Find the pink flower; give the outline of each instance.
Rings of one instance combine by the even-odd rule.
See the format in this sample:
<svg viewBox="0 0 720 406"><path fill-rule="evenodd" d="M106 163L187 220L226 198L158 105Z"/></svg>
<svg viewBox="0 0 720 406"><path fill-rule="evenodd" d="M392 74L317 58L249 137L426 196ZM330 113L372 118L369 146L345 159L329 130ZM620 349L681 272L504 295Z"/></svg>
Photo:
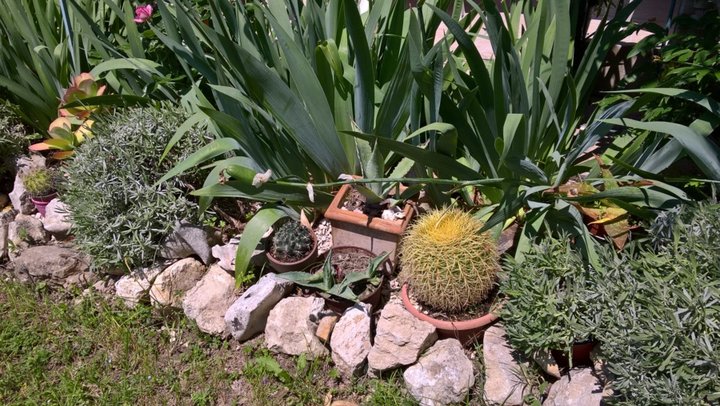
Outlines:
<svg viewBox="0 0 720 406"><path fill-rule="evenodd" d="M148 4L148 5L137 6L135 10L135 15L134 22L139 24L145 22L150 19L151 15L152 15L153 9L152 5Z"/></svg>

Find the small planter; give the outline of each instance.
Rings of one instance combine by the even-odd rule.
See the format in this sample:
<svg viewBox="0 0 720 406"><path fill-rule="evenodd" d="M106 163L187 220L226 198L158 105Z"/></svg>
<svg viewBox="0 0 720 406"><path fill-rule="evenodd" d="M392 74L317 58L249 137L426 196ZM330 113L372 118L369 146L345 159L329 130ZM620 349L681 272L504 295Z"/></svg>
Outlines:
<svg viewBox="0 0 720 406"><path fill-rule="evenodd" d="M358 301L369 304L374 308L378 306L382 298L382 290L386 279L385 275L389 274L391 265L387 259L386 262L378 267L378 273L380 276L380 283L376 286L371 285L367 286L364 292L358 294ZM348 308L355 304L352 301L331 295L322 294L327 308L341 314ZM332 253L333 257L355 253L359 253L364 254L371 259L377 255L363 248L351 246L340 246L332 249ZM338 272L345 274L340 268ZM342 282L341 278L335 282Z"/></svg>
<svg viewBox="0 0 720 406"><path fill-rule="evenodd" d="M457 321L448 321L436 319L423 313L413 306L408 294L408 284L403 284L401 291L401 299L406 309L414 316L435 326L439 337L442 338L455 338L459 340L462 345L466 345L483 336L485 330L497 321L499 317L492 313L488 313L478 318L469 320Z"/></svg>
<svg viewBox="0 0 720 406"><path fill-rule="evenodd" d="M404 216L402 220L387 220L377 217L369 217L362 213L342 209L343 204L352 186L347 184L342 186L323 216L331 221L332 229L333 245L340 246L351 246L363 248L377 255L386 252L390 253L389 257L393 267L397 262L397 246L402 236L415 213L412 205L406 204L403 210Z"/></svg>
<svg viewBox="0 0 720 406"><path fill-rule="evenodd" d="M593 340L574 344L571 351L572 363L573 367L578 366L588 366L592 365L592 361L590 355L597 342ZM567 352L559 350L550 350L553 356L560 367L565 368L570 368L570 363L568 359Z"/></svg>
<svg viewBox="0 0 720 406"><path fill-rule="evenodd" d="M313 247L306 256L298 260L290 262L282 261L276 258L271 254L272 248L268 249L266 256L272 268L276 270L278 273L282 273L294 271L303 271L313 264L318 259L318 249L317 238L313 230L309 229L311 235L313 240Z"/></svg>
<svg viewBox="0 0 720 406"><path fill-rule="evenodd" d="M53 193L47 196L37 197L31 197L31 200L37 210L40 214L40 215L44 217L46 213L46 207L51 201L57 197L57 193Z"/></svg>

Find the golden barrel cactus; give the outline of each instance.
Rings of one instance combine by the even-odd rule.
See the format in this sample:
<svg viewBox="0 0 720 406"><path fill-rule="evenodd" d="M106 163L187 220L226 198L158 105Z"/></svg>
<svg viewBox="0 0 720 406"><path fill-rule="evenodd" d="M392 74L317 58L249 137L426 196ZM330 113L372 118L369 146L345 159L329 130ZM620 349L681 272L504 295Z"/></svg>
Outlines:
<svg viewBox="0 0 720 406"><path fill-rule="evenodd" d="M403 240L401 248L401 256L402 270L400 274L401 281L409 284L413 294L418 301L435 309L450 312L455 312L482 302L493 288L499 268L499 256L496 243L492 237L480 231L484 223L463 210L451 208L433 211L422 216L410 227Z"/></svg>

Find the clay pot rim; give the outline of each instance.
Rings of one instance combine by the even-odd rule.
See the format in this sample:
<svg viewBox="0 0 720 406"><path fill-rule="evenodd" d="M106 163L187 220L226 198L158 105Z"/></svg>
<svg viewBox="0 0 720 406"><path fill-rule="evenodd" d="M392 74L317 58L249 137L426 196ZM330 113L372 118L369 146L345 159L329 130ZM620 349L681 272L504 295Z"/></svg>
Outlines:
<svg viewBox="0 0 720 406"><path fill-rule="evenodd" d="M499 319L499 316L491 312L484 315L478 318L468 320L456 321L448 321L436 319L420 312L418 309L413 306L409 298L408 291L408 284L404 283L401 289L401 299L406 309L414 316L419 319L430 323L440 329L453 331L459 331L477 329L485 327L490 325Z"/></svg>
<svg viewBox="0 0 720 406"><path fill-rule="evenodd" d="M324 217L330 220L339 221L361 226L395 235L402 235L409 224L414 214L414 207L410 204L405 204L403 211L405 217L400 221L395 221L387 220L377 217L369 217L364 214L342 209L342 202L352 186L351 184L344 184L337 193L324 213Z"/></svg>
<svg viewBox="0 0 720 406"><path fill-rule="evenodd" d="M43 196L39 196L35 197L34 196L30 196L30 198L33 203L35 202L39 202L44 203L49 202L54 199L57 198L58 194L57 192L53 192L51 193Z"/></svg>

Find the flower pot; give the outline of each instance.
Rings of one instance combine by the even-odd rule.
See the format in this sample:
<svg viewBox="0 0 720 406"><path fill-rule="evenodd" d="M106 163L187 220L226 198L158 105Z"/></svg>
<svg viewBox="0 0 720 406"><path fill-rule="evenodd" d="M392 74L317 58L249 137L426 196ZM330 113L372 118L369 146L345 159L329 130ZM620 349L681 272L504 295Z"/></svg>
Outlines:
<svg viewBox="0 0 720 406"><path fill-rule="evenodd" d="M593 340L573 344L571 352L572 362L572 366L587 366L592 365L590 354L597 342ZM567 352L560 350L550 350L557 363L562 368L570 368L570 363L568 359Z"/></svg>
<svg viewBox="0 0 720 406"><path fill-rule="evenodd" d="M44 217L46 213L46 207L51 201L57 197L57 193L53 193L47 196L37 197L31 197L31 200L37 210L40 214L40 215Z"/></svg>
<svg viewBox="0 0 720 406"><path fill-rule="evenodd" d="M436 319L419 311L411 302L408 293L408 285L404 284L401 289L401 299L406 309L414 316L435 326L439 337L442 338L456 338L464 345L471 343L478 339L482 339L485 330L498 320L498 316L492 313L488 313L479 318L460 321L448 321Z"/></svg>
<svg viewBox="0 0 720 406"><path fill-rule="evenodd" d="M303 271L314 263L315 263L318 257L318 249L317 238L313 230L309 228L313 241L313 247L306 256L298 260L290 262L282 261L276 258L271 254L272 250L270 246L266 254L267 259L271 267L279 273L282 273L294 271Z"/></svg>
<svg viewBox="0 0 720 406"><path fill-rule="evenodd" d="M376 286L371 285L362 293L358 295L358 301L372 305L373 309L377 308L382 298L382 291L386 279L385 275L389 274L391 265L388 260L385 264L381 264L377 271L380 275L380 283ZM355 303L347 299L325 294L320 295L325 299L325 303L327 308L339 314L341 314L348 308L354 305ZM377 256L368 250L362 248L349 246L343 246L341 247L336 247L332 249L333 256L340 254L352 252L361 252L371 257Z"/></svg>
<svg viewBox="0 0 720 406"><path fill-rule="evenodd" d="M363 248L377 255L386 252L390 253L389 258L394 268L397 262L397 246L402 236L415 213L414 208L407 203L403 210L404 218L400 220L387 220L377 217L369 217L362 213L342 209L343 203L351 190L351 185L347 184L342 186L334 198L324 215L331 222L332 228L333 245L340 246L351 246Z"/></svg>

